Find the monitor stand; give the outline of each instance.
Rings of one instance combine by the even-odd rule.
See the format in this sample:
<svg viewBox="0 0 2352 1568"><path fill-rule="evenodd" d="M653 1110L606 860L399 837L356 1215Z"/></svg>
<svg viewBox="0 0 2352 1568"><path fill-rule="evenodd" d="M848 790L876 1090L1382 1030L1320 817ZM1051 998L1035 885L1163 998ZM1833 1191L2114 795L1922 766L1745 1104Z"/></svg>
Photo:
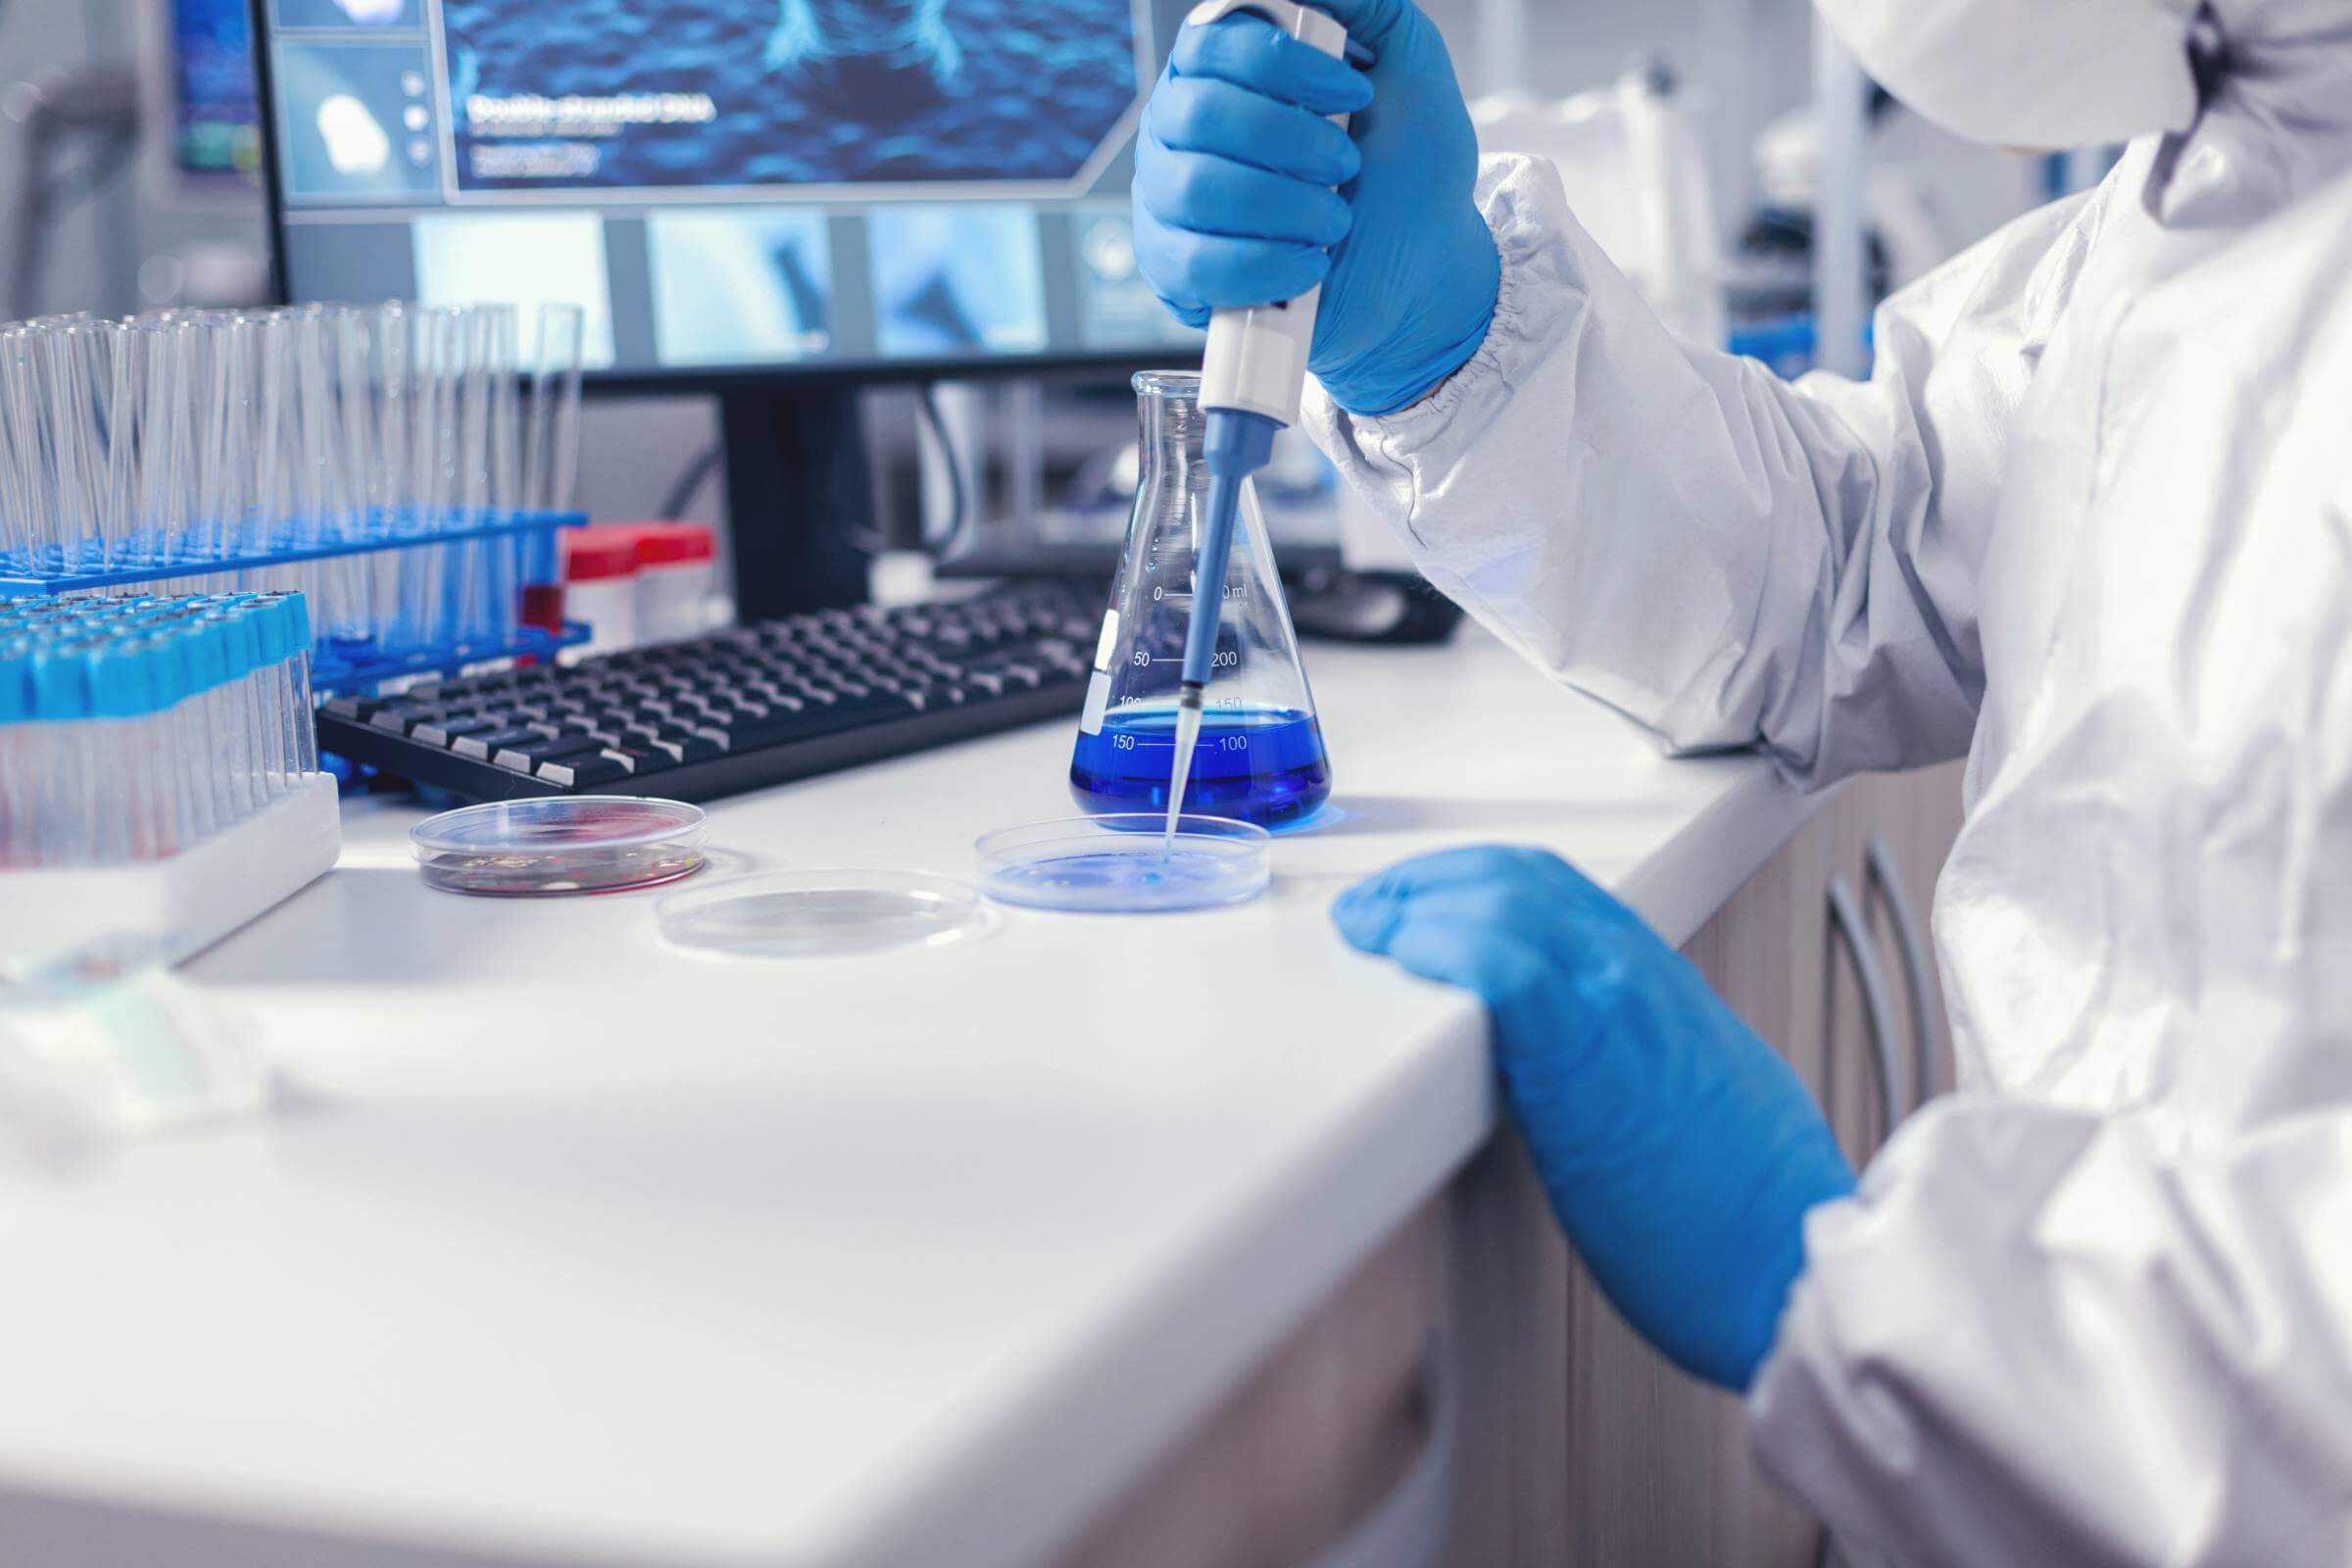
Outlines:
<svg viewBox="0 0 2352 1568"><path fill-rule="evenodd" d="M872 527L872 497L856 386L843 382L787 390L764 388L722 393L721 414L738 615L744 622L863 603L868 595L868 558L855 541Z"/></svg>

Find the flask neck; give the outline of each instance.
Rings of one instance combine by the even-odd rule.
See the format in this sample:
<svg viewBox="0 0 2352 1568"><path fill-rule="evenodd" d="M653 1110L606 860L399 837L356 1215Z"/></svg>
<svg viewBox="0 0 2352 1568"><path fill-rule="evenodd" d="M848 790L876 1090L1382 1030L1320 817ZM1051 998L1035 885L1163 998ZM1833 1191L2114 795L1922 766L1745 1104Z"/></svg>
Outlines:
<svg viewBox="0 0 2352 1568"><path fill-rule="evenodd" d="M1145 485L1178 483L1193 487L1201 477L1204 415L1198 401L1199 377L1195 373L1148 372L1137 377L1140 455Z"/></svg>

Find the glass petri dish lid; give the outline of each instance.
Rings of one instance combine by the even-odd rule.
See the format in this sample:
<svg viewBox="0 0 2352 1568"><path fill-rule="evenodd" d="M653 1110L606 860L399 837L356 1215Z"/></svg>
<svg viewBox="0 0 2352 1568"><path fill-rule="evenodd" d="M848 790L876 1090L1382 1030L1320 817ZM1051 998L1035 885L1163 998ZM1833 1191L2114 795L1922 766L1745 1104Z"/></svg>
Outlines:
<svg viewBox="0 0 2352 1568"><path fill-rule="evenodd" d="M1066 818L1000 830L977 841L982 888L991 899L1020 906L1067 911L1134 913L1204 908L1243 903L1260 896L1270 883L1270 834L1263 828L1239 820L1194 814L1180 815L1172 847L1165 838L1166 816L1155 811Z"/></svg>
<svg viewBox="0 0 2352 1568"><path fill-rule="evenodd" d="M760 957L847 956L908 947L939 948L962 941L987 930L991 917L976 889L967 883L930 873L853 869L819 869L759 874L712 881L662 899L655 910L662 936L677 946L702 952Z"/></svg>
<svg viewBox="0 0 2352 1568"><path fill-rule="evenodd" d="M623 797L585 796L487 803L440 813L412 829L411 839L421 875L430 887L473 895L526 897L613 892L662 885L694 874L703 867L707 818L700 808L683 803Z"/></svg>

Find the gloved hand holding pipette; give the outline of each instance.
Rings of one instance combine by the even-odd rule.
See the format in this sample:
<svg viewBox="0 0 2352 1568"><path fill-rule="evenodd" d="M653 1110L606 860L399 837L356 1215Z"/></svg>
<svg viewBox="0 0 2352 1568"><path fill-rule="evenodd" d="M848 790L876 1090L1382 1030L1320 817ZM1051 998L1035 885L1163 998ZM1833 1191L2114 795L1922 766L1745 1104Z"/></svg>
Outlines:
<svg viewBox="0 0 2352 1568"><path fill-rule="evenodd" d="M1328 0L1321 8L1342 24L1362 71L1284 34L1264 18L1245 11L1182 30L1143 119L1133 195L1141 272L1180 318L1205 326L1211 311L1290 299L1322 285L1307 367L1338 406L1356 414L1383 414L1419 399L1467 361L1485 337L1494 313L1500 267L1494 240L1472 198L1478 148L1447 50L1433 24L1408 0ZM1321 116L1348 116L1345 132Z"/></svg>

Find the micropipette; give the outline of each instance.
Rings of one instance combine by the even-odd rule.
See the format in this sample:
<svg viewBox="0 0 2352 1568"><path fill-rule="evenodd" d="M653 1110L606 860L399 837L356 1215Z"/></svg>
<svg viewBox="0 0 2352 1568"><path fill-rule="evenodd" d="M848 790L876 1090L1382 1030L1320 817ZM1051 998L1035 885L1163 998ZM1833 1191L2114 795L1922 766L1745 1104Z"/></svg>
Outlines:
<svg viewBox="0 0 2352 1568"><path fill-rule="evenodd" d="M1218 310L1211 317L1203 360L1200 405L1205 412L1203 456L1210 483L1196 553L1194 596L1182 661L1171 783L1164 839L1170 855L1202 717L1205 686L1211 670L1236 514L1245 482L1267 462L1276 432L1297 422L1320 293L1319 287L1288 301ZM1242 10L1259 13L1288 34L1336 58L1350 55L1346 30L1332 16L1284 0L1204 0L1187 15L1187 25L1205 25ZM1344 127L1346 115L1330 117Z"/></svg>

